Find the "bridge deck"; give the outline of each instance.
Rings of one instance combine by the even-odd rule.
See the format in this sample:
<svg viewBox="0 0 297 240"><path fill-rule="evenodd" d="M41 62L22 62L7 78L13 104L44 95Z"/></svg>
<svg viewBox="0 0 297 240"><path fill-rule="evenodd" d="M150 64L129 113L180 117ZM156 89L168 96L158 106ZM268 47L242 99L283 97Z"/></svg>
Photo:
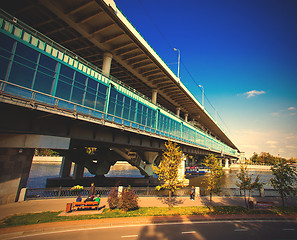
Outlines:
<svg viewBox="0 0 297 240"><path fill-rule="evenodd" d="M14 104L18 103L16 99L29 101L34 105L48 106L51 111L55 110L57 115L63 112L69 112L75 116L84 116L85 120L104 120L133 129L137 129L142 134L148 133L180 141L216 152L221 152L230 156L237 156L237 151L211 136L167 110L158 105L152 103L148 98L114 78L104 76L99 69L83 59L29 27L6 14L1 14L0 23L0 32L1 38L0 57L1 63L0 76L1 82L0 89L2 102L8 101L8 97L14 97Z"/></svg>

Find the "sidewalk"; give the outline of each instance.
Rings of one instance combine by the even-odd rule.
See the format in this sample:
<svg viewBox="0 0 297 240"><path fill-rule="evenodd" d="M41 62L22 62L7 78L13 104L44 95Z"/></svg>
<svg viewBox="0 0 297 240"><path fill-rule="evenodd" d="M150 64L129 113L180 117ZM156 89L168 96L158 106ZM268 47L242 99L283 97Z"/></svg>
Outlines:
<svg viewBox="0 0 297 240"><path fill-rule="evenodd" d="M236 214L232 215L205 215L177 216L161 216L139 217L126 217L124 222L122 218L110 218L59 222L45 223L32 225L4 228L0 229L0 235L1 239L10 239L20 237L36 235L42 234L46 232L58 232L83 230L108 227L113 226L134 225L134 224L147 226L147 224L168 223L181 223L203 221L226 221L259 220L282 220L297 221L297 214L287 215L257 214L243 215ZM52 211L65 211L66 203L76 201L72 198L56 199L34 200L3 205L0 205L0 219L15 214L33 213L37 212ZM174 206L205 206L209 201L209 197L198 197L195 201L191 201L188 197L179 197L174 200ZM213 197L213 204L219 206L227 205L240 206L244 206L244 201L243 197ZM163 201L167 198L149 197L141 197L139 200L139 207L165 207L169 206ZM276 205L280 205L280 199L265 197L267 198L252 198L253 201L272 201ZM297 206L297 198L287 200L287 205L293 206ZM106 205L108 208L107 198L101 198L100 206ZM86 214L90 214L91 211L86 211Z"/></svg>
<svg viewBox="0 0 297 240"><path fill-rule="evenodd" d="M60 199L52 199L32 200L21 202L12 203L3 205L0 205L0 220L10 215L19 214L32 213L50 211L65 211L67 203L74 202L76 198L62 198ZM209 197L200 197L195 199L195 201L190 200L189 197L176 197L173 202L174 206L184 207L189 206L206 206L209 202ZM213 197L213 205L224 206L244 206L244 197ZM165 203L166 197L139 197L139 207L166 207L169 206ZM272 198L267 197L263 198L251 198L252 201L272 201L276 206L280 205L281 198ZM286 203L287 206L297 206L297 197L293 198L289 198ZM104 205L108 208L107 197L101 198L100 206Z"/></svg>

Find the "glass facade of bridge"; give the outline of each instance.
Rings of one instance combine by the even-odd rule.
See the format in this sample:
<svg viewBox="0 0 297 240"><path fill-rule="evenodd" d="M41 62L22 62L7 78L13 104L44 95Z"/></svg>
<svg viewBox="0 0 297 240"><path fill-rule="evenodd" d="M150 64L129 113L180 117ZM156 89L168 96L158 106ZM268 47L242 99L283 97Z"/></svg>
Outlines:
<svg viewBox="0 0 297 240"><path fill-rule="evenodd" d="M76 112L90 117L107 120L133 128L200 146L214 151L226 153L237 157L237 151L228 146L166 110L156 105L133 89L127 87L112 78L105 77L98 68L78 58L74 54L48 39L40 33L34 32L23 24L19 24L15 19L3 15L0 19L0 68L1 92L28 99L45 104Z"/></svg>

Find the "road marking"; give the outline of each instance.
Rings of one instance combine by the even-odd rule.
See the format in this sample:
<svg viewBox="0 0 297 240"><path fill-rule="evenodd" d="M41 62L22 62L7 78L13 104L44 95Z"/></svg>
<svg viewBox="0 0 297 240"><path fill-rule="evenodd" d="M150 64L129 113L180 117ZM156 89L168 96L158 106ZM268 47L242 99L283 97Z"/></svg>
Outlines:
<svg viewBox="0 0 297 240"><path fill-rule="evenodd" d="M295 231L295 229L281 229L284 231Z"/></svg>
<svg viewBox="0 0 297 240"><path fill-rule="evenodd" d="M182 232L182 234L193 234L197 232L195 231L190 231L186 232Z"/></svg>
<svg viewBox="0 0 297 240"><path fill-rule="evenodd" d="M121 236L121 238L127 238L138 237L138 235L128 235L124 236Z"/></svg>
<svg viewBox="0 0 297 240"><path fill-rule="evenodd" d="M195 224L210 224L231 223L237 222L240 223L255 223L259 222L264 223L281 223L285 222L287 223L291 222L295 224L296 220L218 220L216 221L186 221L182 222L162 223L143 223L131 225L132 224L124 225L100 226L90 227L71 229L67 229L51 231L46 231L46 229L42 232L26 234L26 232L16 232L12 234L6 234L9 235L14 235L12 236L7 236L7 239L18 239L31 237L38 236L55 234L59 233L74 232L82 231L95 230L105 229L118 228L139 227L146 226L163 226L174 225ZM17 235L19 236L14 236Z"/></svg>
<svg viewBox="0 0 297 240"><path fill-rule="evenodd" d="M235 232L239 232L248 231L248 229L234 229Z"/></svg>

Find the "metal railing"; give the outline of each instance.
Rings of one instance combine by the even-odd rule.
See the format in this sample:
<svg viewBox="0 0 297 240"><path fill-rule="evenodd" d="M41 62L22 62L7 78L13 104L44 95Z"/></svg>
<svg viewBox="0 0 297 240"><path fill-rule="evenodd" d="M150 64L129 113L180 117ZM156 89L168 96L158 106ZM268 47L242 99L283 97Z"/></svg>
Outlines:
<svg viewBox="0 0 297 240"><path fill-rule="evenodd" d="M172 138L178 140L182 142L191 143L195 145L206 147L210 147L214 151L220 152L218 150L209 146L203 145L189 141L183 138L178 138L174 136L167 132L145 125L132 121L98 110L79 104L53 96L49 94L44 93L28 88L12 83L0 80L0 96L3 95L9 96L12 99L25 100L34 109L38 107L43 106L47 108L52 107L55 112L59 112L65 114L67 113L76 118L80 115L84 120L98 123L109 122L121 127L122 128L127 128L134 129L148 133L153 134L160 136ZM13 89L8 89L7 91L7 87L12 87ZM232 155L232 152L225 152Z"/></svg>
<svg viewBox="0 0 297 240"><path fill-rule="evenodd" d="M89 194L90 188L85 188L81 191L71 190L71 187L60 187L58 188L45 188L27 189L25 200L40 199L63 198L75 198L79 195L86 198ZM168 196L168 190L162 190L158 191L153 187L130 187L139 197L164 197ZM244 196L243 191L240 191L239 188L222 188L220 193L212 195L214 196L231 197L237 197ZM273 189L264 189L264 193L263 191L262 194L258 191L253 191L251 195L253 197L279 197L278 192ZM114 188L110 187L96 187L95 195L99 194L103 197L108 197L109 193ZM191 188L189 187L179 189L174 192L173 196L188 197L190 194ZM207 196L209 195L206 188L200 188L200 196Z"/></svg>

